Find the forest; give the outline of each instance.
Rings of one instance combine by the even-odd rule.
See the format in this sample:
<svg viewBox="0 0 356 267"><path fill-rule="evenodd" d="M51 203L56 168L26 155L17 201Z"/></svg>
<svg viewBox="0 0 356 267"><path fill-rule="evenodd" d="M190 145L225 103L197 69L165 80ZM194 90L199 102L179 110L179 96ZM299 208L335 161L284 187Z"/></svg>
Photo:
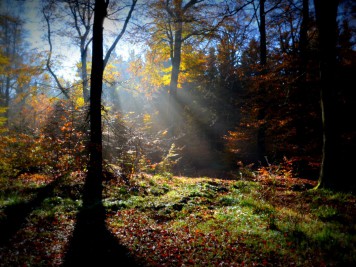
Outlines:
<svg viewBox="0 0 356 267"><path fill-rule="evenodd" d="M255 0L0 0L0 266L284 266L356 266L356 178L353 167L356 161L356 2L349 0Z"/></svg>

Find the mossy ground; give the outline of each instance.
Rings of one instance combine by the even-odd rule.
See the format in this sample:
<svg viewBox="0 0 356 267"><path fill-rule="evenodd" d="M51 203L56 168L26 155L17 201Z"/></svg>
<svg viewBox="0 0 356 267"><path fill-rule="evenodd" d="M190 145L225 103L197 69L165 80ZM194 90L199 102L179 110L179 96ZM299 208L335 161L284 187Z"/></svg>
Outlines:
<svg viewBox="0 0 356 267"><path fill-rule="evenodd" d="M284 177L260 176L246 180L226 180L203 177L198 178L154 176L142 174L132 178L128 184L116 179L105 181L102 204L106 211L106 225L109 231L136 261L144 266L327 266L352 266L356 264L356 196L323 190L309 190L316 184L311 181ZM21 177L10 181L1 179L0 216L1 224L10 227L8 221L15 219L10 211L19 211L22 222L9 238L3 241L0 249L1 257L0 266L58 266L63 264L76 224L77 214L81 207L81 193L83 182L83 175L77 173L64 178L50 189L53 179L39 178L35 176ZM41 192L41 199L37 196Z"/></svg>

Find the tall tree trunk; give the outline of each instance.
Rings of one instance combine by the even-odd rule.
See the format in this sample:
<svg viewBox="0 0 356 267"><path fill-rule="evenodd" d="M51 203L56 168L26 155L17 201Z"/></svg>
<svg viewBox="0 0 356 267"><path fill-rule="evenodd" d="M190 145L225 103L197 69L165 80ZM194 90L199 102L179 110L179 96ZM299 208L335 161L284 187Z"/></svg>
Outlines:
<svg viewBox="0 0 356 267"><path fill-rule="evenodd" d="M174 135L176 134L176 130L178 126L177 123L178 116L180 113L177 97L178 80L179 76L181 60L182 35L182 21L177 21L177 28L174 37L173 56L171 59L172 63L172 67L170 85L169 90L170 100L170 106L171 122L170 120L171 128L171 134Z"/></svg>
<svg viewBox="0 0 356 267"><path fill-rule="evenodd" d="M9 18L6 18L5 21L4 25L5 29L4 28L5 46L5 56L8 58L11 63L6 67L5 68L6 72L5 93L4 98L5 96L5 109L6 107L5 115L6 121L5 125L8 125L9 121L9 115L10 95L12 75L11 73L13 69L16 69L16 63L14 63L16 60L16 51L17 27L17 20L13 21Z"/></svg>
<svg viewBox="0 0 356 267"><path fill-rule="evenodd" d="M85 102L87 103L89 101L90 93L89 95L88 84L87 65L87 50L83 44L81 47L81 64L82 62L81 71L81 75L83 91L83 97Z"/></svg>
<svg viewBox="0 0 356 267"><path fill-rule="evenodd" d="M168 112L170 115L169 121L170 119L170 135L172 136L176 135L180 123L181 111L182 113L181 106L177 98L177 92L181 61L181 51L183 42L190 37L186 37L183 40L183 23L188 23L184 21L185 19L185 13L196 4L200 1L196 0L190 0L184 4L185 1L178 0L176 1L161 1L164 5L165 10L166 10L169 17L169 23L174 23L170 26L172 26L174 34L168 34L168 38L170 43L170 54L172 66L171 77L169 89L170 105Z"/></svg>
<svg viewBox="0 0 356 267"><path fill-rule="evenodd" d="M338 177L338 170L340 167L338 158L340 157L338 149L340 138L338 131L337 105L336 74L336 53L337 31L337 23L336 19L339 0L332 0L327 5L321 0L314 0L315 10L319 34L319 56L321 101L323 132L323 144L321 168L318 187L333 188L340 186L338 183L340 177Z"/></svg>
<svg viewBox="0 0 356 267"><path fill-rule="evenodd" d="M5 88L4 103L6 109L4 114L6 119L5 125L7 126L8 124L8 120L9 114L8 110L10 101L10 75L11 74L7 73L6 76ZM4 27L5 25L4 35L6 44L12 43L10 42L9 31L9 24L7 20L5 20ZM5 56L9 58L10 59L14 59L10 57L10 48L8 45L5 49ZM10 67L6 67L6 69L9 73L10 71Z"/></svg>
<svg viewBox="0 0 356 267"><path fill-rule="evenodd" d="M299 50L302 64L301 65L301 71L303 71L301 74L303 78L304 81L306 77L305 72L308 59L307 54L308 38L309 18L309 0L303 0L302 15L302 21L300 31Z"/></svg>
<svg viewBox="0 0 356 267"><path fill-rule="evenodd" d="M308 53L308 39L309 17L309 0L303 0L302 15L302 21L300 30L299 49L299 75L298 94L296 99L297 103L302 103L303 99L309 98L308 94L309 90L307 82L307 66L309 58ZM307 143L305 123L305 116L307 116L306 111L301 104L296 117L296 142L300 148L299 150L302 154L307 153Z"/></svg>
<svg viewBox="0 0 356 267"><path fill-rule="evenodd" d="M261 98L260 108L258 112L257 118L259 122L259 126L257 134L257 146L258 160L262 163L266 163L265 157L266 155L266 124L265 120L266 114L266 109L264 101L263 96L266 90L265 86L261 81L260 85L259 92L262 97ZM261 74L262 76L266 74L266 70L265 69L267 61L266 33L266 29L265 16L266 16L265 9L265 0L260 0L260 22L259 26L260 38L260 60Z"/></svg>
<svg viewBox="0 0 356 267"><path fill-rule="evenodd" d="M10 102L10 76L8 73L6 77L5 94L5 105L6 109L5 112L5 116L6 120L5 125L8 126L9 120L8 122L9 116L9 110L8 110Z"/></svg>
<svg viewBox="0 0 356 267"><path fill-rule="evenodd" d="M265 66L267 61L267 56L266 37L266 28L265 15L266 17L265 8L265 0L260 0L260 23L259 27L260 37L260 62L261 66Z"/></svg>
<svg viewBox="0 0 356 267"><path fill-rule="evenodd" d="M102 93L104 64L103 55L103 23L107 13L107 2L104 0L95 0L93 34L93 42L91 79L90 94L90 107L89 111L90 123L89 164L85 192L86 201L90 203L94 203L101 199L102 189L102 169L103 171L102 162L103 157L102 154L102 128L101 105L101 99Z"/></svg>

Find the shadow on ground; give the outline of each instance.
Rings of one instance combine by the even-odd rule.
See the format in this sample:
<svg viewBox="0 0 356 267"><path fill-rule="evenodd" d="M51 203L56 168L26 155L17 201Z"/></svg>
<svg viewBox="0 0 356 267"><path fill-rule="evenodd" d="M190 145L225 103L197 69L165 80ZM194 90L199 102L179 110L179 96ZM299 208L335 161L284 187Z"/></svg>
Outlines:
<svg viewBox="0 0 356 267"><path fill-rule="evenodd" d="M107 228L105 222L105 209L100 200L94 204L86 204L84 199L83 206L77 215L77 219L74 232L65 257L63 267L76 266L98 266L102 267L117 266L134 267L142 266L135 262L126 248L119 244L117 239Z"/></svg>
<svg viewBox="0 0 356 267"><path fill-rule="evenodd" d="M16 234L16 233L22 226L26 221L27 216L35 209L40 206L42 202L53 194L54 189L58 186L60 182L62 182L64 176L60 176L62 177L57 178L53 181L44 187L36 189L36 196L31 200L27 202L22 202L5 208L4 212L6 216L6 220L2 221L0 224L0 246L4 246L4 245L8 244L12 236Z"/></svg>

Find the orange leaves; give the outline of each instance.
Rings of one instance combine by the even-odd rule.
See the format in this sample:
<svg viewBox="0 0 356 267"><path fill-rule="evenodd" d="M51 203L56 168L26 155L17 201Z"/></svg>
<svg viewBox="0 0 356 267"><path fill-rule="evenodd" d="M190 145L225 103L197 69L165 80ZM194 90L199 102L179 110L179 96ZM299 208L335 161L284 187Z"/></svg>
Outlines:
<svg viewBox="0 0 356 267"><path fill-rule="evenodd" d="M229 231L225 230L218 236L212 232L207 232L194 226L197 222L195 216L189 217L188 224L177 228L168 221L161 223L153 220L151 212L141 212L136 209L120 210L113 216L108 217L107 222L111 230L120 240L125 245L139 258L144 262L149 262L150 266L177 266L202 264L202 261L211 266L218 266L219 264L226 263L220 266L238 266L236 259L239 255L240 249L244 249L244 246L239 244Z"/></svg>
<svg viewBox="0 0 356 267"><path fill-rule="evenodd" d="M12 132L7 132L5 136L0 136L0 153L3 157L0 160L0 170L7 176L15 176L21 172L29 172L33 173L42 172L65 171L73 167L78 168L82 168L86 159L85 155L81 155L84 150L84 146L83 133L76 129L78 122L75 121L74 112L70 114L61 103L56 103L56 110L53 110L53 105L45 94L40 94L30 98L29 103L24 111L24 116L28 115L35 118L28 126L34 132L31 134L27 134ZM58 110L63 114L59 116L54 112Z"/></svg>
<svg viewBox="0 0 356 267"><path fill-rule="evenodd" d="M35 183L40 185L42 184L46 184L53 180L53 176L51 176L43 174L36 174L38 173L33 174L27 173L23 173L25 174L21 174L18 178L23 181Z"/></svg>
<svg viewBox="0 0 356 267"><path fill-rule="evenodd" d="M73 131L73 123L70 121L66 121L68 122L65 122L61 128L60 128L62 132L68 132Z"/></svg>

